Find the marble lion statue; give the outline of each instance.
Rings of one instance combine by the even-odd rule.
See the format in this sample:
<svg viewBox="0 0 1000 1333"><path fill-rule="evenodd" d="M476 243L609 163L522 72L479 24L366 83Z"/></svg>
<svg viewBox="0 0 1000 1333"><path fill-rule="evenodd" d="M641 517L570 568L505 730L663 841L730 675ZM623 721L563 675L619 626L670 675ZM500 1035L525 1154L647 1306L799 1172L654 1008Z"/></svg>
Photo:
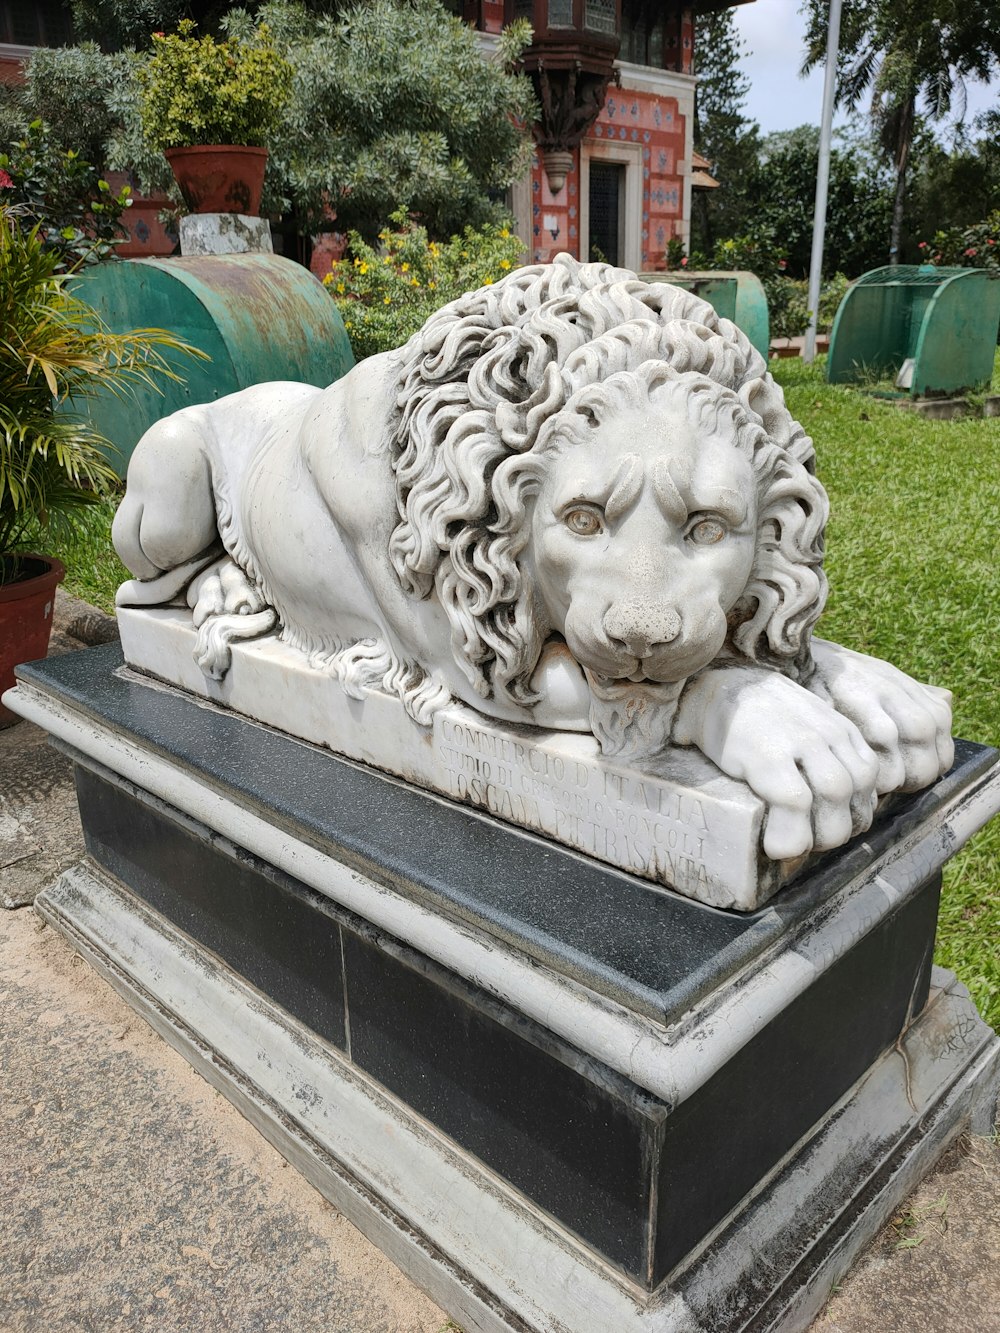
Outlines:
<svg viewBox="0 0 1000 1333"><path fill-rule="evenodd" d="M358 698L371 688L395 694L420 726L455 698L498 720L595 734L604 752L638 764L670 745L696 746L725 773L748 784L768 806L763 849L774 860L834 847L870 825L880 795L929 785L953 763L948 692L915 682L891 666L812 637L827 594L822 564L827 498L815 475L813 444L789 413L764 361L739 330L690 293L602 264L580 264L565 255L549 265L525 267L440 309L402 349L367 359L326 390L290 383L265 384L170 416L153 426L136 447L114 529L115 546L135 578L121 587L118 604L151 606L186 598L198 630L196 657L203 671L220 677L228 668L232 640L276 632Z"/></svg>

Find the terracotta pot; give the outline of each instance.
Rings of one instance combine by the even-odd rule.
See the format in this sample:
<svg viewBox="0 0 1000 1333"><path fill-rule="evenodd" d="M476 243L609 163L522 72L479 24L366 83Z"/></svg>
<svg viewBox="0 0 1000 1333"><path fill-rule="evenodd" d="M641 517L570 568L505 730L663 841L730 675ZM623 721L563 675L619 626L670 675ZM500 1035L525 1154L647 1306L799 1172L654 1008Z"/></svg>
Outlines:
<svg viewBox="0 0 1000 1333"><path fill-rule="evenodd" d="M185 202L192 211L206 213L235 213L251 216L259 215L267 153L266 149L258 147L208 145L165 149L165 153Z"/></svg>
<svg viewBox="0 0 1000 1333"><path fill-rule="evenodd" d="M122 216L121 222L129 237L115 248L115 255L120 258L163 257L171 255L177 247L178 233L167 228L159 219L160 212L173 207L168 194L142 195L136 187L134 174L122 171L106 171L105 178L116 194L126 185L132 186L131 205Z"/></svg>
<svg viewBox="0 0 1000 1333"><path fill-rule="evenodd" d="M2 582L11 557L0 563L0 694L15 685L14 668L21 663L45 657L49 644L56 587L65 577L65 568L59 560L36 555L19 556L21 575L15 582ZM0 705L0 726L6 726L20 719Z"/></svg>

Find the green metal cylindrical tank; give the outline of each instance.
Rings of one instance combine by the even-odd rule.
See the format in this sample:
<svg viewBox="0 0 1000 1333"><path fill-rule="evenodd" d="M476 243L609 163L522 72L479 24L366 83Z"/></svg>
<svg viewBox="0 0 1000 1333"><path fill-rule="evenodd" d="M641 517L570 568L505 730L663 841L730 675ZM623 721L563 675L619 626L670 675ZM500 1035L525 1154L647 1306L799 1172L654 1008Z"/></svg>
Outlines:
<svg viewBox="0 0 1000 1333"><path fill-rule="evenodd" d="M766 294L759 278L752 271L736 270L696 271L672 270L668 272L648 272L638 275L645 281L666 282L691 291L711 304L718 315L735 323L765 360L769 357L770 340L769 315Z"/></svg>
<svg viewBox="0 0 1000 1333"><path fill-rule="evenodd" d="M172 354L167 358L183 382L158 381L162 394L144 386L121 398L103 390L85 409L96 428L114 444L113 462L123 475L137 440L154 421L189 404L208 402L265 380L294 380L325 388L355 364L349 341L333 299L306 268L290 260L270 254L235 254L172 259L153 258L100 264L73 281L74 293L94 308L114 333L139 328L163 328L208 354L210 361Z"/></svg>
<svg viewBox="0 0 1000 1333"><path fill-rule="evenodd" d="M983 270L967 268L902 265L869 271L849 288L840 305L833 325L827 368L829 383L854 383L900 374L899 385L915 397L955 394L964 389L987 387L992 375L1000 314L1000 282Z"/></svg>

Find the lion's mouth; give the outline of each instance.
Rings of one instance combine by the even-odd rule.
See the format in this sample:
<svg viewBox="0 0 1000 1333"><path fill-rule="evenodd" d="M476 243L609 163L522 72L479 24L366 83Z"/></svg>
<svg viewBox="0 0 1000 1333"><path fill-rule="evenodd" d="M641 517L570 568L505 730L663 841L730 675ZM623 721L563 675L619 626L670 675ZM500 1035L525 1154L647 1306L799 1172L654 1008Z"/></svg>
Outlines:
<svg viewBox="0 0 1000 1333"><path fill-rule="evenodd" d="M594 672L590 673L592 681L600 688L609 690L616 687L624 687L630 684L652 686L660 683L647 676L641 669L637 669L629 674L614 676Z"/></svg>
<svg viewBox="0 0 1000 1333"><path fill-rule="evenodd" d="M670 674L649 674L649 664L641 662L630 672L610 673L606 671L599 671L584 665L584 669L593 686L603 691L628 690L638 687L652 691L669 691L688 678L691 674L690 670L671 671Z"/></svg>
<svg viewBox="0 0 1000 1333"><path fill-rule="evenodd" d="M669 742L676 709L685 681L666 683L641 678L637 682L628 677L615 677L598 674L584 667L591 693L590 723L604 754L636 761L659 754Z"/></svg>
<svg viewBox="0 0 1000 1333"><path fill-rule="evenodd" d="M659 680L644 675L640 670L629 676L613 676L597 672L585 666L584 671L592 692L599 698L607 700L626 697L639 693L664 702L674 701L686 682L686 677L680 680L670 681Z"/></svg>
<svg viewBox="0 0 1000 1333"><path fill-rule="evenodd" d="M720 646L714 643L704 644L691 642L638 658L631 655L618 657L600 649L573 653L590 678L604 689L642 688L652 690L671 689L686 680L713 660Z"/></svg>

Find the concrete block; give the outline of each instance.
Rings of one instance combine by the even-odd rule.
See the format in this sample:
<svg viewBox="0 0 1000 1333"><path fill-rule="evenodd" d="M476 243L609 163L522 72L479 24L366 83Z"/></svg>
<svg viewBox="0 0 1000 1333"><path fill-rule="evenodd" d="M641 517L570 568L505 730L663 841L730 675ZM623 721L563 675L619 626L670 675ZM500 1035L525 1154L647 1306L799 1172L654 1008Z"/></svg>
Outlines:
<svg viewBox="0 0 1000 1333"><path fill-rule="evenodd" d="M229 213L200 213L183 216L180 221L181 254L185 257L228 254L257 253L273 253L269 222L266 218Z"/></svg>

